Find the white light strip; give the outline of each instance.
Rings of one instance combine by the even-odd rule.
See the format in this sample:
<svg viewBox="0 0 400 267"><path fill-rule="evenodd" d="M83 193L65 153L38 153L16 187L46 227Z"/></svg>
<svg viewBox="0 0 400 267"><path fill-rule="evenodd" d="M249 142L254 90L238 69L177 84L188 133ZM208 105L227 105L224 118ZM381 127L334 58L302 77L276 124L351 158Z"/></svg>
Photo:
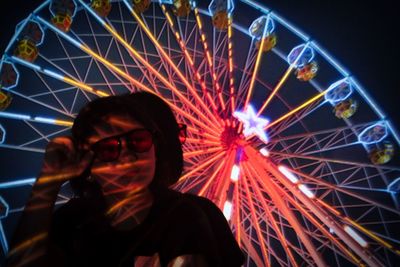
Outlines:
<svg viewBox="0 0 400 267"><path fill-rule="evenodd" d="M278 167L279 171L293 183L295 184L299 181L297 177L292 173L284 166L283 165L279 165Z"/></svg>
<svg viewBox="0 0 400 267"><path fill-rule="evenodd" d="M235 165L233 165L231 173L230 179L234 182L238 181L240 172L240 170L239 165L238 167L235 163Z"/></svg>
<svg viewBox="0 0 400 267"><path fill-rule="evenodd" d="M269 157L270 153L269 152L266 148L267 147L264 147L259 150L259 151L263 156L268 157Z"/></svg>
<svg viewBox="0 0 400 267"><path fill-rule="evenodd" d="M38 122L46 123L51 124L56 124L56 123L55 119L46 118L42 117L35 117L34 120Z"/></svg>
<svg viewBox="0 0 400 267"><path fill-rule="evenodd" d="M368 245L368 243L360 236L350 227L346 225L345 224L344 229L357 243L359 243L362 247L366 248Z"/></svg>
<svg viewBox="0 0 400 267"><path fill-rule="evenodd" d="M47 69L43 69L43 72L49 76L59 80L63 81L65 76L63 76Z"/></svg>
<svg viewBox="0 0 400 267"><path fill-rule="evenodd" d="M6 112L2 111L4 112L0 112L0 117L17 120L22 120L38 122L43 123L51 124L56 125L60 125L57 121L56 119L41 117L34 117L29 115L12 113L10 112Z"/></svg>
<svg viewBox="0 0 400 267"><path fill-rule="evenodd" d="M306 185L302 184L301 184L298 186L301 191L308 197L310 198L314 198L315 197L314 193L310 191L310 190Z"/></svg>
<svg viewBox="0 0 400 267"><path fill-rule="evenodd" d="M227 220L229 221L231 217L232 213L232 203L230 201L226 201L224 205L223 212L224 215Z"/></svg>

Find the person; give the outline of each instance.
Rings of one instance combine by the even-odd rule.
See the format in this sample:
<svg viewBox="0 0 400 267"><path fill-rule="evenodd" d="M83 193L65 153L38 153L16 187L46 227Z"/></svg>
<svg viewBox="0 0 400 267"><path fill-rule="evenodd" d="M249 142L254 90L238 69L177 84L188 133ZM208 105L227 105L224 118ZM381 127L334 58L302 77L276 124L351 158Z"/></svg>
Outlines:
<svg viewBox="0 0 400 267"><path fill-rule="evenodd" d="M183 169L182 136L184 128L179 126L168 104L154 94L142 92L99 98L87 104L78 114L73 124L71 137L58 137L51 141L46 148L42 170L34 186L14 235L6 266L241 266L244 260L243 254L235 240L227 222L221 211L208 199L186 193L181 193L168 188L179 179ZM54 204L62 184L68 180L75 194L67 203L54 211Z"/></svg>

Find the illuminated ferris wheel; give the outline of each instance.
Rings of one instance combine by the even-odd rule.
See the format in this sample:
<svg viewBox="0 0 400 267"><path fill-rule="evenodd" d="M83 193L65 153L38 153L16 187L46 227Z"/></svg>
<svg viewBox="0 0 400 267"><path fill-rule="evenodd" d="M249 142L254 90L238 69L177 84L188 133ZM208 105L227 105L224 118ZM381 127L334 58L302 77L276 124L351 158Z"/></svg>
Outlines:
<svg viewBox="0 0 400 267"><path fill-rule="evenodd" d="M150 91L162 96L172 107L179 121L187 125L188 134L184 147L185 171L174 188L183 192L190 192L209 198L222 209L246 257L246 266L394 266L400 254L400 210L399 199L400 185L399 136L384 114L355 79L315 42L281 17L258 3L248 0L218 0L206 1L172 0L47 0L19 24L0 62L0 158L1 162L0 189L0 235L3 257L8 249L8 240L20 215L40 167L45 145L54 137L68 134L76 114L85 103L99 97L137 91ZM57 201L58 206L64 203L73 195L65 183Z"/></svg>

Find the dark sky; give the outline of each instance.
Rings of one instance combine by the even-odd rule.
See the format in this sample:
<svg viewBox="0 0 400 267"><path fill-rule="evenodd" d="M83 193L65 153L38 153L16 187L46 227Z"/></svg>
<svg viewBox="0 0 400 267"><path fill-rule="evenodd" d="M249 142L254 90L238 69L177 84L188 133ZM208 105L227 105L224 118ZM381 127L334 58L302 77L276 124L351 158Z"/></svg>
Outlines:
<svg viewBox="0 0 400 267"><path fill-rule="evenodd" d="M368 0L334 0L257 0L270 8L314 39L342 64L347 70L351 72L361 84L370 94L393 121L398 129L400 128L400 118L397 105L400 105L400 99L398 91L400 90L400 72L397 68L400 59L399 22L395 14L398 10L395 6L395 0L372 1ZM5 47L12 35L16 24L25 17L42 1L34 0L13 0L8 2L11 6L7 9L1 8L0 15L1 29L0 36L0 51L3 52Z"/></svg>

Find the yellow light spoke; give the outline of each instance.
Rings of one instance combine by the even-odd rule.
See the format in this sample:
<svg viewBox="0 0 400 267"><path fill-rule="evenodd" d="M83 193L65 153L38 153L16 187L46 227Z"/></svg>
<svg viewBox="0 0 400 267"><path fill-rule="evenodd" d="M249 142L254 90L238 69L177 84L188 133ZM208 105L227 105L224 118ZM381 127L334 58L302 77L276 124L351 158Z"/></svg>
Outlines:
<svg viewBox="0 0 400 267"><path fill-rule="evenodd" d="M219 122L212 112L210 112L209 108L200 97L196 91L187 79L176 65L165 51L152 33L145 24L138 14L134 10L133 8L129 7L131 13L135 19L151 40L158 50L169 64L185 85L189 90L194 97L208 115L213 119L214 123L219 124ZM144 64L141 56L137 53L134 55ZM170 87L174 87L165 79L159 79L165 81L167 86ZM114 36L119 34L112 30ZM157 77L162 76L158 72L154 72L157 73ZM132 47L128 43L127 46ZM108 24L106 28L109 29ZM126 42L123 43L126 44Z"/></svg>
<svg viewBox="0 0 400 267"><path fill-rule="evenodd" d="M252 95L252 94L254 87L255 82L258 72L262 56L263 52L263 50L262 48L264 44L265 40L265 38L261 38L261 44L257 54L257 57L254 65L254 69L252 73L252 78L251 76L250 84L248 89L247 94L244 105L244 110L246 109ZM259 111L258 115L262 113L262 110L261 112ZM272 98L273 94L272 95L271 93L270 98ZM277 87L278 89L273 90L279 90L279 89L278 85ZM266 102L268 105L268 98ZM265 33L265 28L264 31Z"/></svg>
<svg viewBox="0 0 400 267"><path fill-rule="evenodd" d="M194 8L194 12L196 19L196 23L197 23L201 39L204 51L205 51L206 58L211 75L213 84L215 89L217 92L220 105L223 111L224 109L225 111L225 103L222 95L222 91L221 86L213 70L213 62L211 53L210 53L208 45L206 36L203 31L203 24L201 20L197 6ZM207 97L211 98L211 95Z"/></svg>
<svg viewBox="0 0 400 267"><path fill-rule="evenodd" d="M67 83L74 86L79 88L83 90L97 95L101 97L105 97L111 95L107 93L97 89L91 87L83 83L67 77L64 77L63 80Z"/></svg>
<svg viewBox="0 0 400 267"><path fill-rule="evenodd" d="M279 90L287 79L294 68L294 65L291 65L287 70L274 89L267 99L263 104L257 113L258 116L262 113L267 106L275 95Z"/></svg>
<svg viewBox="0 0 400 267"><path fill-rule="evenodd" d="M174 35L182 51L185 56L185 58L189 64L195 77L199 83L201 87L202 91L204 95L207 99L210 104L213 111L216 115L218 112L218 108L211 96L207 90L207 87L205 83L202 79L200 72L195 68L194 63L184 43L182 38L179 33L174 26L173 19L172 21L171 16L164 4L161 4L162 9L164 13L167 18L167 20L171 29L174 33ZM218 84L216 88L219 88L219 84ZM205 110L209 110L208 106ZM214 78L213 81L215 81Z"/></svg>
<svg viewBox="0 0 400 267"><path fill-rule="evenodd" d="M210 177L206 183L199 192L198 195L201 196L205 196L205 192L209 189L210 185L215 181L216 177L219 173L221 169L224 165L226 161L224 157L218 165L214 172Z"/></svg>
<svg viewBox="0 0 400 267"><path fill-rule="evenodd" d="M190 171L185 174L186 175L181 176L178 182L180 182L186 179L206 166L217 160L223 156L225 155L225 151L220 151L222 152L216 153L217 154L206 161L194 168Z"/></svg>

